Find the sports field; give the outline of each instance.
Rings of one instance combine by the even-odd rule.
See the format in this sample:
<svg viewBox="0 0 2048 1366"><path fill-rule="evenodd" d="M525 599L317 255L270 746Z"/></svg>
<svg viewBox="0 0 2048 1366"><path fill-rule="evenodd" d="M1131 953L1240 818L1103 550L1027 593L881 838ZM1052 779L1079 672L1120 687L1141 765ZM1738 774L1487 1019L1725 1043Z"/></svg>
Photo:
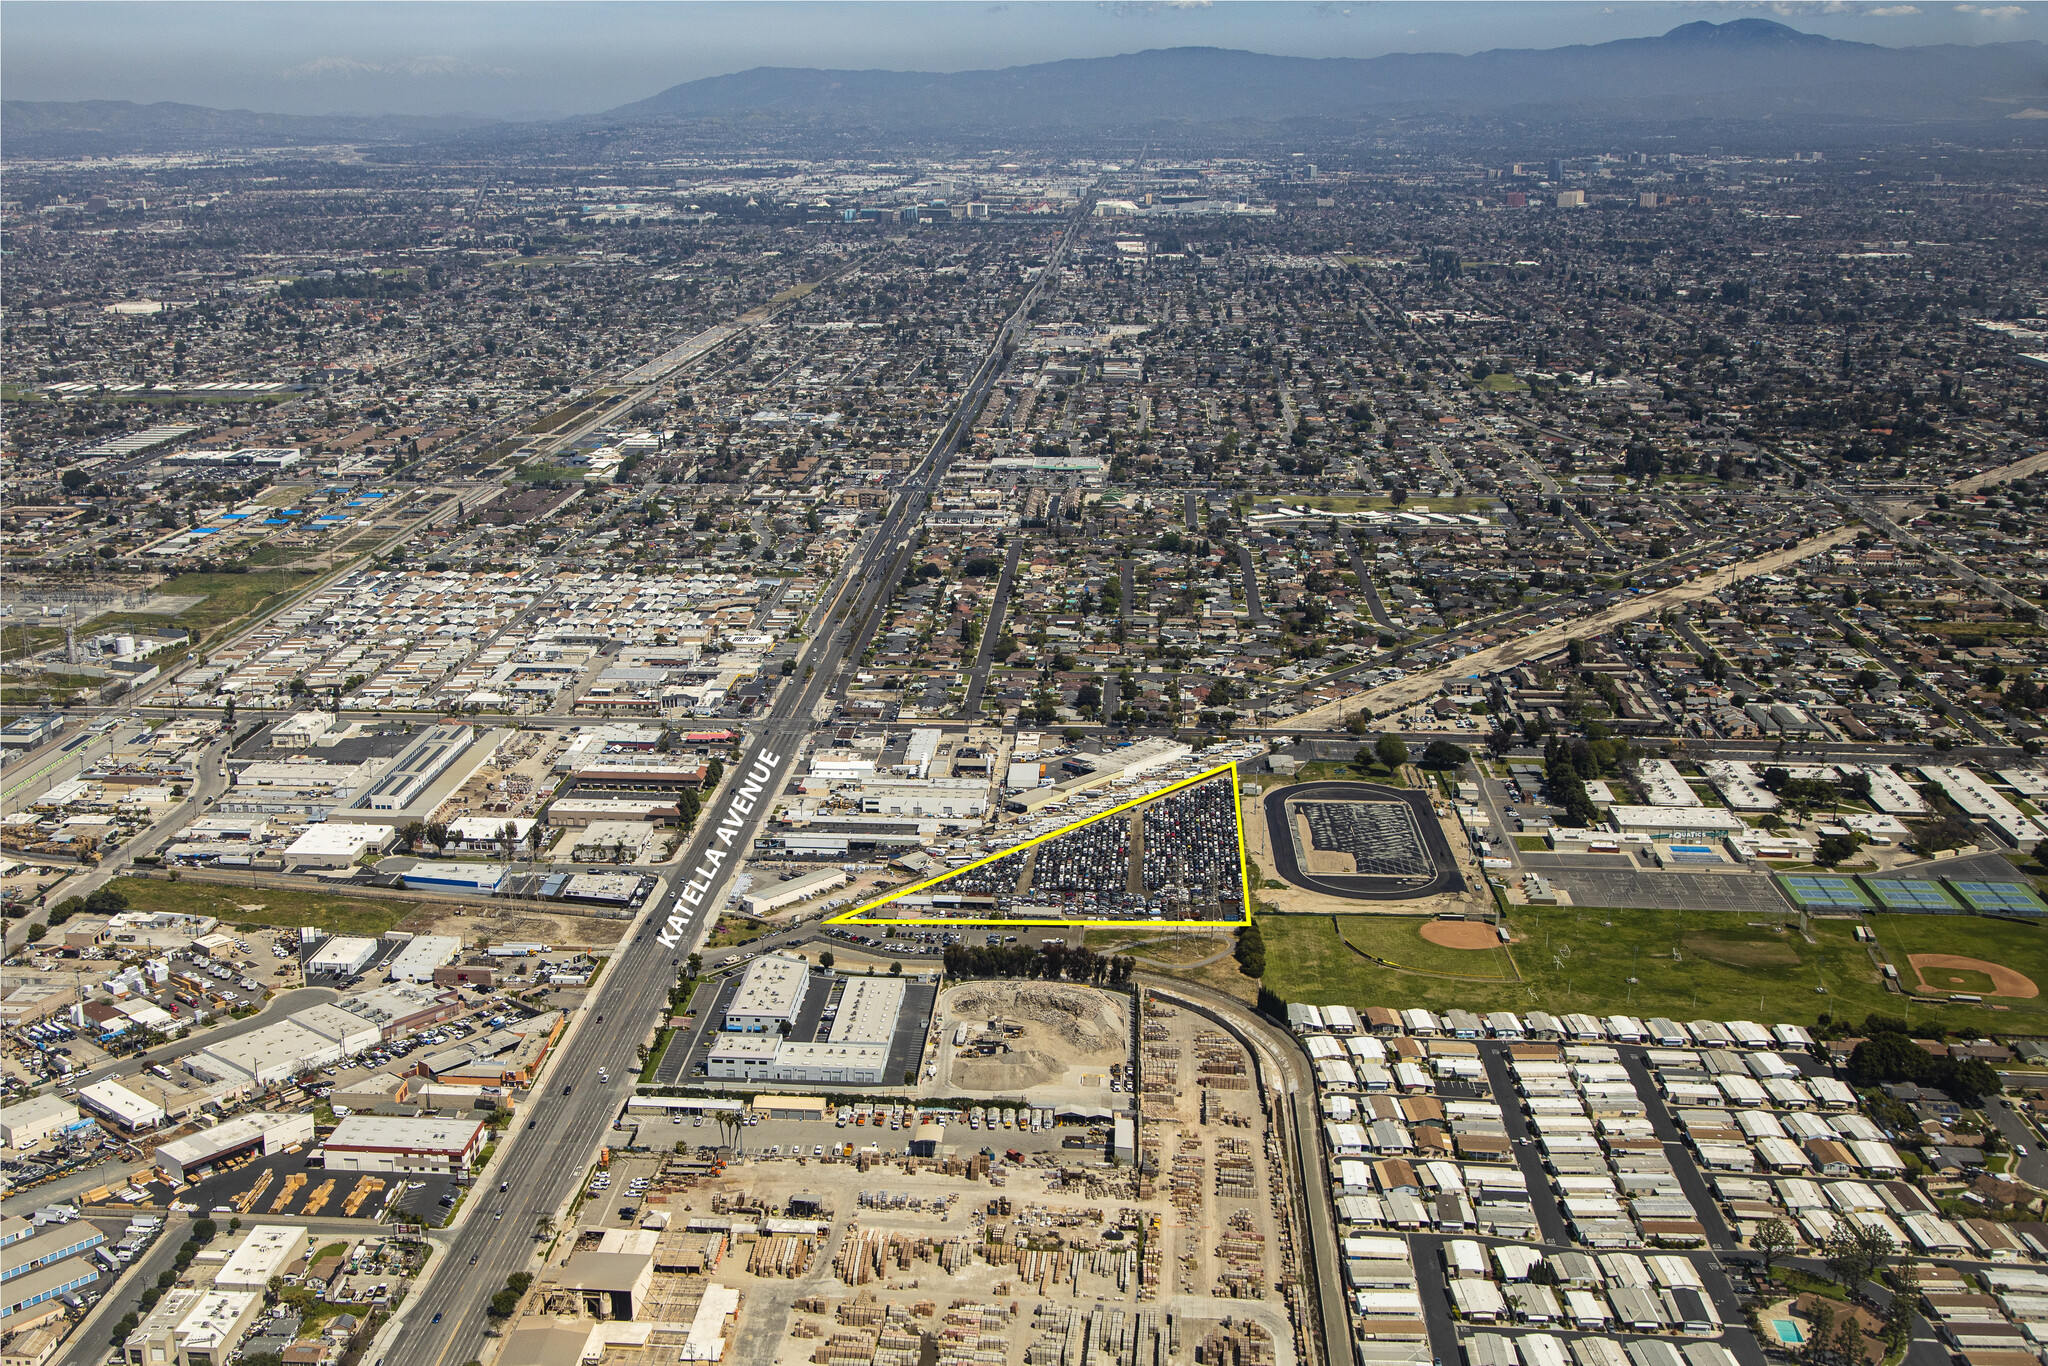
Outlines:
<svg viewBox="0 0 2048 1366"><path fill-rule="evenodd" d="M1509 949L1459 950L1424 941L1419 918L1372 916L1266 916L1260 922L1267 949L1265 985L1288 1001L1364 1006L1571 1011L1805 1023L1823 1011L1860 1020L1868 1011L1902 1012L1902 997L1884 991L1876 968L1847 921L1811 921L1812 943L1778 919L1748 914L1526 907L1509 922L1519 941ZM2048 928L1969 916L1882 915L1870 921L1889 955L1909 976L1908 954L1950 954L2008 966L2048 988ZM1991 1030L2048 1026L2048 994L2034 999L1994 998L1981 1005L1912 1006L1911 1017ZM1400 968L1373 962L1349 944Z"/></svg>

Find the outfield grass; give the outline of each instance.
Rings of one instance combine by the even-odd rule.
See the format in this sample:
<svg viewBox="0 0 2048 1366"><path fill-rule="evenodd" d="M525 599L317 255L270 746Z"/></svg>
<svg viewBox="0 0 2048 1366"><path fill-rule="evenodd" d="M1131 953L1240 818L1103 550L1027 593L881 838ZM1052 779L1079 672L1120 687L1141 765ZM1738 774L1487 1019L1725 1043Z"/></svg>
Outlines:
<svg viewBox="0 0 2048 1366"><path fill-rule="evenodd" d="M1423 972L1475 978L1494 978L1512 981L1518 971L1504 946L1475 950L1458 949L1429 942L1419 933L1429 918L1419 917L1354 916L1341 918L1338 922L1341 939L1355 948L1397 966ZM1262 934L1271 922L1262 923ZM1272 941L1268 936L1270 962Z"/></svg>
<svg viewBox="0 0 2048 1366"><path fill-rule="evenodd" d="M1822 1012L1858 1020L1873 1011L1989 1031L2048 1026L2048 996L2027 1000L1989 997L1984 1005L1912 1006L1882 987L1878 972L1846 921L1812 921L1813 944L1761 914L1522 907L1508 923L1521 939L1510 950L1457 951L1428 944L1419 937L1420 920L1408 917L1271 915L1260 918L1268 953L1265 985L1287 1001L1364 1006L1570 1011L1806 1023ZM1953 953L2008 965L2048 986L2048 928L1977 917L1882 915L1872 919L1881 944L1902 966L1906 953ZM1366 960L1339 941L1337 925L1347 940L1394 963L1424 971L1494 975L1511 954L1522 983L1455 981L1389 969Z"/></svg>
<svg viewBox="0 0 2048 1366"><path fill-rule="evenodd" d="M1869 918L1880 943L1911 987L1915 984L1907 959L1911 954L1949 954L1979 959L2021 972L2048 993L2048 926L1978 916L1881 914ZM2033 999L1989 998L1983 1006L1952 1008L1941 1015L1970 1019L1981 1028L2016 1027L2023 1023L2032 1028L2048 1026L2048 994ZM1945 979L1959 975L1972 980L1977 974L1940 969L1929 984L1946 991L1980 992L1989 986L1950 986Z"/></svg>
<svg viewBox="0 0 2048 1366"><path fill-rule="evenodd" d="M418 908L407 901L358 898L267 887L201 883L188 878L175 883L153 878L125 877L111 880L107 887L126 896L132 910L213 916L227 923L288 927L311 925L331 933L367 936L383 935ZM244 909L260 905L260 910Z"/></svg>

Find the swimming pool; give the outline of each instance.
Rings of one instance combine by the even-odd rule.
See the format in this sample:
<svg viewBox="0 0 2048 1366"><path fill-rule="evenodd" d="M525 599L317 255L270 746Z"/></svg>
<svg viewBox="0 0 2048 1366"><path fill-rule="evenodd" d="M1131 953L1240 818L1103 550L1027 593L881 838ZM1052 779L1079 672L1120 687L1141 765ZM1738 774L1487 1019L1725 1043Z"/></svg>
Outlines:
<svg viewBox="0 0 2048 1366"><path fill-rule="evenodd" d="M1782 1344L1797 1346L1804 1342L1803 1334L1797 1324L1791 1320L1779 1319L1773 1321L1773 1327Z"/></svg>

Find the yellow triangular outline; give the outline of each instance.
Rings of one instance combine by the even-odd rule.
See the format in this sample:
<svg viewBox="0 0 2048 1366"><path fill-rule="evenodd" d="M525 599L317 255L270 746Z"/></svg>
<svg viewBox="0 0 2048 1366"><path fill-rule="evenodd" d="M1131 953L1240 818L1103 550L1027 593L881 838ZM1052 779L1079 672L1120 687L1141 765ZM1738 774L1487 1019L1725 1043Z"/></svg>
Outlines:
<svg viewBox="0 0 2048 1366"><path fill-rule="evenodd" d="M1243 829L1243 799L1236 762L1232 761L1005 849L930 879L897 890L857 908L821 921L825 925L1004 926L1061 926L1080 925L1113 927L1208 928L1241 926L1251 921L1252 888ZM873 910L1029 848L1166 797L1228 772L1230 778L1244 908L1242 919L1158 920L1147 918L1100 919L1068 917L1053 919L934 917L860 919Z"/></svg>

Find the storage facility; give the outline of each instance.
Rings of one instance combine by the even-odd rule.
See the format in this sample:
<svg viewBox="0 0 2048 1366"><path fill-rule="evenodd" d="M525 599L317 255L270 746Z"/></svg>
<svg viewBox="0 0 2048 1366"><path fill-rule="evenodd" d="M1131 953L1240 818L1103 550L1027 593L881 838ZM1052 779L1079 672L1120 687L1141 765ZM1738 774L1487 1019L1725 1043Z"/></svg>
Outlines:
<svg viewBox="0 0 2048 1366"><path fill-rule="evenodd" d="M214 1284L217 1289L265 1291L272 1277L280 1276L293 1261L309 1250L312 1241L308 1230L299 1225L257 1225L247 1231L227 1261L215 1275Z"/></svg>
<svg viewBox="0 0 2048 1366"><path fill-rule="evenodd" d="M76 1106L55 1094L35 1097L0 1111L0 1143L18 1149L30 1148L48 1138L83 1127L90 1122L82 1118Z"/></svg>
<svg viewBox="0 0 2048 1366"><path fill-rule="evenodd" d="M765 915L845 885L849 881L846 872L838 868L828 868L800 876L787 882L769 883L758 891L747 894L743 899L744 908L753 915Z"/></svg>
<svg viewBox="0 0 2048 1366"><path fill-rule="evenodd" d="M329 821L323 821L310 826L285 849L284 856L290 864L341 867L353 864L366 853L383 853L396 843L396 830L391 826Z"/></svg>
<svg viewBox="0 0 2048 1366"><path fill-rule="evenodd" d="M749 967L737 992L728 1006L722 1028L729 1032L751 1033L777 1030L785 1023L794 1025L808 986L811 966L802 960L788 955L770 954L759 959Z"/></svg>
<svg viewBox="0 0 2048 1366"><path fill-rule="evenodd" d="M461 940L455 936L435 935L417 935L387 964L390 979L399 981L431 982L436 969L452 963L461 950Z"/></svg>
<svg viewBox="0 0 2048 1366"><path fill-rule="evenodd" d="M330 938L314 953L305 960L304 971L309 978L317 974L352 976L364 970L375 958L379 949L379 940L363 937L335 936Z"/></svg>
<svg viewBox="0 0 2048 1366"><path fill-rule="evenodd" d="M173 1186L183 1185L202 1178L219 1163L247 1153L271 1154L314 1141L315 1133L312 1112L288 1113L263 1112L235 1118L160 1146L155 1153L156 1167Z"/></svg>
<svg viewBox="0 0 2048 1366"><path fill-rule="evenodd" d="M466 1174L483 1143L486 1126L482 1120L351 1115L341 1120L324 1144L329 1170L375 1172L421 1172L441 1174Z"/></svg>

